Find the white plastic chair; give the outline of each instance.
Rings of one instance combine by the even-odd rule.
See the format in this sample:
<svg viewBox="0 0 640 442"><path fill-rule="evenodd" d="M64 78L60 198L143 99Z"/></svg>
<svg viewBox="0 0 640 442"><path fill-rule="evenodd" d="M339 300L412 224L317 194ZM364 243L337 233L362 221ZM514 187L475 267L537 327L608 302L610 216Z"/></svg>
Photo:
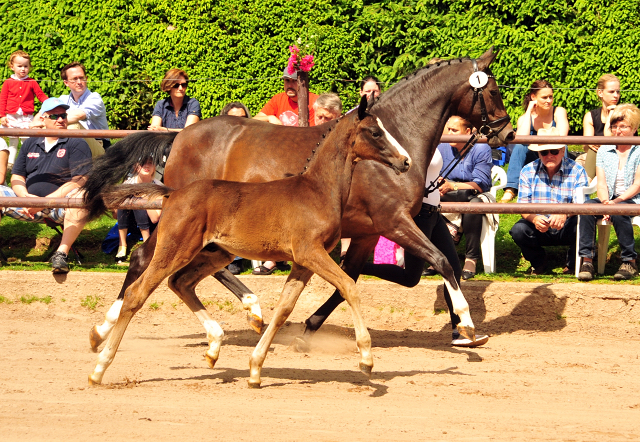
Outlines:
<svg viewBox="0 0 640 442"><path fill-rule="evenodd" d="M495 226L492 227L486 217L483 217L481 236L481 250L484 269L484 273L495 273L496 269L495 250L495 239L499 225L499 221ZM491 172L492 183L494 184L489 191L495 199L497 190L505 188L507 181L507 174L503 169L497 166L493 166Z"/></svg>
<svg viewBox="0 0 640 442"><path fill-rule="evenodd" d="M598 219L596 223L597 229L597 246L598 252L597 273L604 274L610 236L611 223L602 219ZM575 192L575 203L584 204L587 196L597 191L597 177L594 177L589 186L577 188ZM580 218L578 215L576 241L576 261L575 276L577 277L580 271L582 260L579 256ZM640 216L632 217L632 223L640 227Z"/></svg>

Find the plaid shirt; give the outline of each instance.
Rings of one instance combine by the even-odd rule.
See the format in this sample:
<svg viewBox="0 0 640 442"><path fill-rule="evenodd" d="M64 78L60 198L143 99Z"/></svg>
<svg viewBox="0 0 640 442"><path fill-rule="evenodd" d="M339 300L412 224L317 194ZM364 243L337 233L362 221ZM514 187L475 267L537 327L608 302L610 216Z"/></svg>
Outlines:
<svg viewBox="0 0 640 442"><path fill-rule="evenodd" d="M559 171L550 179L546 169L539 159L528 164L522 169L519 180L518 199L518 203L554 203L558 204L574 202L575 188L588 186L588 178L585 169L574 161L564 156Z"/></svg>

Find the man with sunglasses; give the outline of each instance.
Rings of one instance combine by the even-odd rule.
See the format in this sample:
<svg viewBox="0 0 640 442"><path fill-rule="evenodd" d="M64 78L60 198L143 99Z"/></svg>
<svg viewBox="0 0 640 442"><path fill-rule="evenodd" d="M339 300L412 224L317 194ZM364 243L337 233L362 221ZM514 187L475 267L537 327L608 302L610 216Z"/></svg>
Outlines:
<svg viewBox="0 0 640 442"><path fill-rule="evenodd" d="M538 159L528 164L522 169L519 180L518 203L542 203L553 204L574 203L575 188L588 186L588 178L585 169L574 161L564 156L566 146L561 144L544 145L540 144L532 144L527 148L538 153ZM567 245L569 248L563 273L570 273L575 266L575 254L577 217L564 215L534 214L521 214L522 218L513 226L510 233L514 241L521 249L524 258L530 262L532 274L539 275L547 272L546 256L543 246ZM560 135L555 128L538 130L538 135Z"/></svg>
<svg viewBox="0 0 640 442"><path fill-rule="evenodd" d="M24 141L15 163L11 180L12 187L0 186L0 195L4 196L61 198L80 197L79 189L85 180L85 176L91 168L91 152L86 142L80 138L32 137ZM47 218L55 223L64 225L62 240L57 250L51 257L53 273L67 273L69 270L67 254L84 226L85 211L81 209L64 208L54 209L32 208L4 208L0 214L17 219L32 222L44 222ZM69 106L56 98L49 98L42 105L41 112L45 129L67 129L67 124Z"/></svg>

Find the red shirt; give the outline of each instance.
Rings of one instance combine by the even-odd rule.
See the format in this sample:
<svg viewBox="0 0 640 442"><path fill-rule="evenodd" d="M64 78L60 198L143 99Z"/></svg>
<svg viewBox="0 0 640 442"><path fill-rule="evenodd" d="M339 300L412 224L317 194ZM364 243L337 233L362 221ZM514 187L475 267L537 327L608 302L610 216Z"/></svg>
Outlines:
<svg viewBox="0 0 640 442"><path fill-rule="evenodd" d="M44 102L48 97L41 89L37 82L28 77L22 80L17 80L10 78L4 81L0 94L0 117L4 117L8 114L16 113L20 107L25 115L34 113L34 94L40 102Z"/></svg>
<svg viewBox="0 0 640 442"><path fill-rule="evenodd" d="M286 126L298 126L298 103L287 96L285 92L281 92L272 97L266 105L262 108L261 112L267 115L274 115ZM313 105L318 97L316 94L309 92L309 126L315 126Z"/></svg>

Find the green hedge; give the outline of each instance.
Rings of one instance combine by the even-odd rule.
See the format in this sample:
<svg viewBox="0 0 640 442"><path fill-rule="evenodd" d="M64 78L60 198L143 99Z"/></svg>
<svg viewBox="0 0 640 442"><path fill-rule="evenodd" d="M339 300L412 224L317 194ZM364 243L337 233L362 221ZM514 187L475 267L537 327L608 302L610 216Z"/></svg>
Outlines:
<svg viewBox="0 0 640 442"><path fill-rule="evenodd" d="M205 117L215 116L227 101L243 100L255 114L274 93L283 89L279 78L288 58L287 47L299 38L304 42L315 42L317 61L311 76L312 92L337 91L348 108L357 102L357 83L335 79L359 79L372 73L390 84L433 57L477 56L493 44L500 53L492 69L502 87L503 98L514 121L523 112L520 106L525 89L536 78L547 78L557 88L593 88L599 75L612 72L622 78L623 101L640 103L640 34L636 30L640 22L640 0L555 2L490 0L365 2L352 0L311 0L303 3L289 0L154 0L150 1L126 0L41 0L34 2L7 0L0 5L0 58L6 60L12 51L20 48L30 53L33 63L32 75L49 95L65 94L65 87L59 80L59 69L69 61L79 60L88 67L91 89L100 92L107 105L111 128L141 128L148 123L154 103L165 96L159 89L159 81L167 69L178 66L200 80L190 85L189 94L200 101ZM580 132L583 113L598 105L594 92L582 89L556 91L556 104L567 108L572 131ZM12 73L4 66L4 79Z"/></svg>

